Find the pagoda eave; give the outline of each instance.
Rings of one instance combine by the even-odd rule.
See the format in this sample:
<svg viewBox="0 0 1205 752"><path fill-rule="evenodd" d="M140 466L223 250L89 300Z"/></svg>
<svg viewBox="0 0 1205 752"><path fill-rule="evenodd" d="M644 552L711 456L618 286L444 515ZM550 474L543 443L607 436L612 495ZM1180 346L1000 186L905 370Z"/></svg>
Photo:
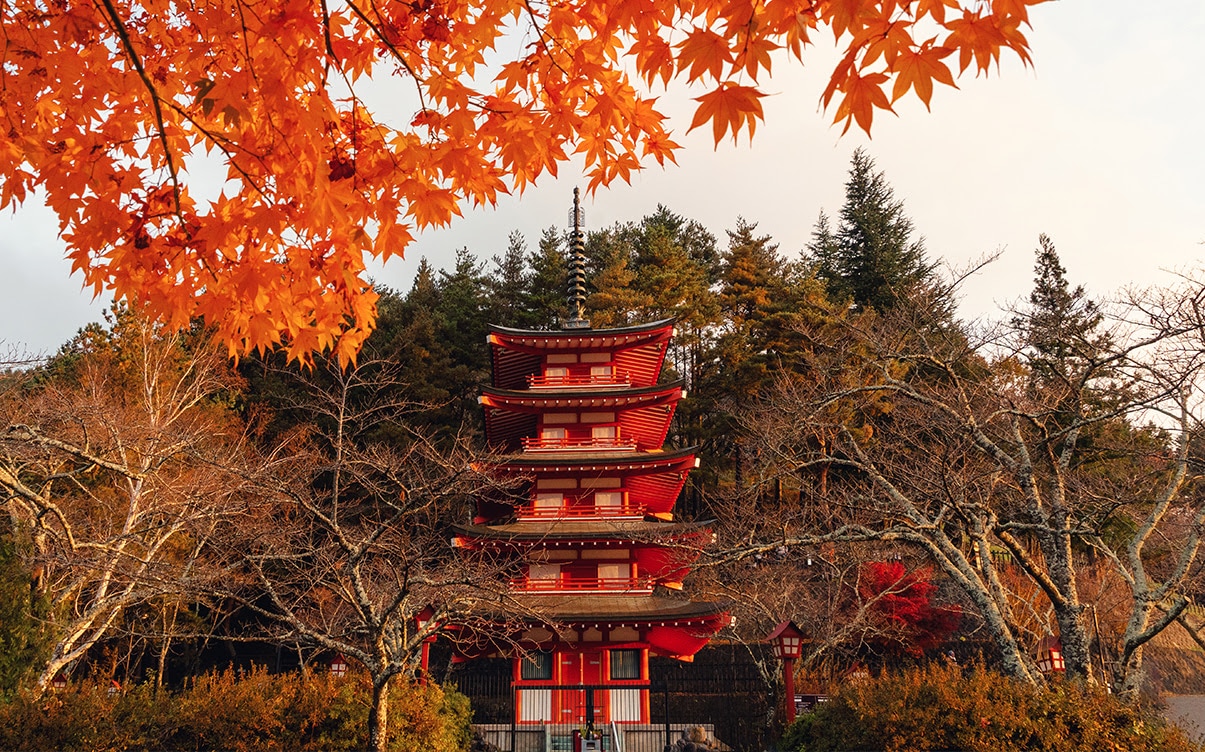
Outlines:
<svg viewBox="0 0 1205 752"><path fill-rule="evenodd" d="M494 460L480 462L479 466L496 472L541 473L562 473L566 474L608 472L686 472L699 466L696 454L698 446L667 451L659 450L631 452L620 455L614 454L573 451L539 453L538 455L517 453L504 455Z"/></svg>
<svg viewBox="0 0 1205 752"><path fill-rule="evenodd" d="M709 535L713 521L678 523L645 521L557 520L551 523L547 521L500 524L455 525L459 540L464 547L472 547L474 541L539 542L567 541L583 544L644 543L653 545L678 544L689 538Z"/></svg>
<svg viewBox="0 0 1205 752"><path fill-rule="evenodd" d="M534 353L544 353L550 350L561 351L626 348L663 340L668 341L672 337L674 319L665 319L645 324L619 328L598 329L588 328L568 330L526 330L494 325L489 326L488 343L509 349Z"/></svg>
<svg viewBox="0 0 1205 752"><path fill-rule="evenodd" d="M655 653L687 661L716 634L732 623L730 600L715 602L678 601L655 595L577 597L565 596L533 595L515 597L515 604L525 612L525 616L505 618L500 613L497 621L480 624L461 633L457 648L462 657L487 654L499 649L496 638L503 633L510 634L506 644L523 646L527 649L549 650L558 648L646 646Z"/></svg>
<svg viewBox="0 0 1205 752"><path fill-rule="evenodd" d="M668 384L620 390L607 389L587 390L541 391L483 388L478 401L482 406L521 412L541 412L553 408L591 408L604 407L627 408L657 404L680 400L685 395L682 379Z"/></svg>

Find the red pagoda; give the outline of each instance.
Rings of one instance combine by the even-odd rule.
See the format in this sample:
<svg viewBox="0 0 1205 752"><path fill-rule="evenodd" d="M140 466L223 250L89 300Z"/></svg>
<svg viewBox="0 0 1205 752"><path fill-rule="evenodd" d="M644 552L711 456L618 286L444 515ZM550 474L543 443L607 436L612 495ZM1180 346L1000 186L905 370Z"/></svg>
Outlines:
<svg viewBox="0 0 1205 752"><path fill-rule="evenodd" d="M713 538L707 523L675 523L672 509L696 459L692 451L662 448L677 404L685 394L681 382L658 383L673 328L672 320L616 329L593 329L584 318L584 260L576 192L570 301L572 315L558 331L530 331L491 326L492 385L482 393L487 443L501 455L489 468L497 476L519 480L515 498L479 498L474 524L459 527L456 545L514 563L507 593L514 606L507 628L516 698L515 723L572 724L588 728L601 723L649 723L649 653L688 660L731 620L722 603L692 602L678 593L699 549ZM584 704L578 686L585 686L590 697Z"/></svg>

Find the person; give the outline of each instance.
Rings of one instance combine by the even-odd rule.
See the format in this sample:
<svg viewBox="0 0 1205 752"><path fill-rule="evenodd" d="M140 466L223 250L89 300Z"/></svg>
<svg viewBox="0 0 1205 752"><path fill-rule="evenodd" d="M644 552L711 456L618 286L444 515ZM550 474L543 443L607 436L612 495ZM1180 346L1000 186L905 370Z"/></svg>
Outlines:
<svg viewBox="0 0 1205 752"><path fill-rule="evenodd" d="M674 748L675 752L710 752L713 748L708 737L706 729L701 726L692 726L683 730L680 738L677 742Z"/></svg>

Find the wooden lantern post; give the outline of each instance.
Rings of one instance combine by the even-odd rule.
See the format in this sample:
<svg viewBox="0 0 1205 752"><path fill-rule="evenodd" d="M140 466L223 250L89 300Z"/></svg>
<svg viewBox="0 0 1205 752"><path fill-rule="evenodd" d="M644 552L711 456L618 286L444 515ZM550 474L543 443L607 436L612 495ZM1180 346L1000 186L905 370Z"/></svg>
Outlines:
<svg viewBox="0 0 1205 752"><path fill-rule="evenodd" d="M794 662L801 656L803 634L799 628L790 621L783 621L765 638L772 646L775 657L783 662L784 679L786 699L786 720L789 726L795 719Z"/></svg>

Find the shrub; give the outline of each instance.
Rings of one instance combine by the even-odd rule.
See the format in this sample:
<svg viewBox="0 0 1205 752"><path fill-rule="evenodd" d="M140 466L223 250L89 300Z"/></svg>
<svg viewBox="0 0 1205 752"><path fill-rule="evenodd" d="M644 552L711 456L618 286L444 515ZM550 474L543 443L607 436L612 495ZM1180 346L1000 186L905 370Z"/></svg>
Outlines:
<svg viewBox="0 0 1205 752"><path fill-rule="evenodd" d="M980 668L963 673L957 666L934 666L891 674L843 687L831 700L798 720L788 730L780 745L781 749L802 752L835 752L839 750L880 750L887 752L954 750L968 752L1198 752L1201 748L1149 706L1126 704L1098 689L1063 681L1048 688L1036 688Z"/></svg>
<svg viewBox="0 0 1205 752"><path fill-rule="evenodd" d="M115 752L119 750L153 750L167 752L286 750L290 752L343 752L367 747L367 722L370 691L365 677L336 678L326 673L304 675L299 673L273 675L262 669L247 671L225 671L199 676L181 692L157 691L148 684L111 694L107 685L87 681L37 698L27 691L0 705L0 750ZM390 692L390 749L396 752L456 752L467 748L471 740L469 702L461 694L435 686L421 687L395 679Z"/></svg>

